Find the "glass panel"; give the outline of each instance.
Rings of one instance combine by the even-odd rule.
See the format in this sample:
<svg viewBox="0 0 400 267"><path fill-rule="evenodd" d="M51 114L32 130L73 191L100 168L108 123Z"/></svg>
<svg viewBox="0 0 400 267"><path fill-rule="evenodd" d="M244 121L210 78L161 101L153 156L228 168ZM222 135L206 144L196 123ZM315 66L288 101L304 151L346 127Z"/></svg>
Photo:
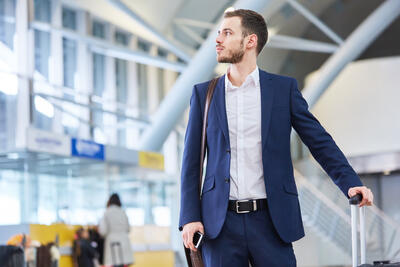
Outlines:
<svg viewBox="0 0 400 267"><path fill-rule="evenodd" d="M115 34L115 42L118 44L125 45L123 46L128 46L129 42L129 35L119 31L116 31Z"/></svg>
<svg viewBox="0 0 400 267"><path fill-rule="evenodd" d="M13 171L3 170L0 169L0 213L7 216L0 216L0 225L4 225L17 224L21 223L21 216L20 212L21 208L20 193L20 181L18 173Z"/></svg>
<svg viewBox="0 0 400 267"><path fill-rule="evenodd" d="M116 73L116 91L117 89L116 96L117 102L126 104L127 102L127 61L119 59L115 59ZM121 146L125 146L126 144L126 129L124 128L118 128L117 133L118 137L117 143ZM127 120L123 117L119 116L117 118L117 122L121 124ZM124 109L121 109L117 111L124 114Z"/></svg>
<svg viewBox="0 0 400 267"><path fill-rule="evenodd" d="M137 66L138 83L139 91L139 102L138 104L140 112L140 116L146 118L148 114L148 102L147 81L147 66L143 64L138 63Z"/></svg>
<svg viewBox="0 0 400 267"><path fill-rule="evenodd" d="M141 39L138 39L138 49L143 51L145 52L149 52L151 47L151 44Z"/></svg>
<svg viewBox="0 0 400 267"><path fill-rule="evenodd" d="M93 90L94 95L102 97L103 95L104 90L105 86L105 56L100 54L94 53L93 54L93 84L94 92Z"/></svg>
<svg viewBox="0 0 400 267"><path fill-rule="evenodd" d="M34 99L33 123L34 127L45 130L50 131L52 131L52 120L54 116L54 109L53 105L44 98L39 96L35 96Z"/></svg>
<svg viewBox="0 0 400 267"><path fill-rule="evenodd" d="M93 53L93 94L102 98L105 87L105 56L100 54ZM103 143L104 142L104 138L101 131L103 124L103 114L101 110L92 110L92 123L95 125L91 127L91 133L95 141ZM101 109L103 104L97 103L92 104L97 108Z"/></svg>
<svg viewBox="0 0 400 267"><path fill-rule="evenodd" d="M159 102L161 102L163 100L164 96L164 69L160 68L158 68L157 71L158 71L157 75L158 81L158 88Z"/></svg>
<svg viewBox="0 0 400 267"><path fill-rule="evenodd" d="M35 30L34 34L35 52L35 70L42 74L45 78L48 78L49 65L50 49L50 35L48 32L38 31L40 30Z"/></svg>
<svg viewBox="0 0 400 267"><path fill-rule="evenodd" d="M157 53L159 57L163 57L166 58L167 56L167 51L163 50L165 49L159 48L158 47Z"/></svg>
<svg viewBox="0 0 400 267"><path fill-rule="evenodd" d="M1 0L0 3L0 41L4 43L6 45L11 49L13 49L13 42L15 31L15 7L16 1L14 0Z"/></svg>
<svg viewBox="0 0 400 267"><path fill-rule="evenodd" d="M63 27L73 30L75 30L77 29L76 16L76 11L65 7L63 7L62 14L62 21Z"/></svg>
<svg viewBox="0 0 400 267"><path fill-rule="evenodd" d="M34 0L34 16L35 20L50 23L51 21L51 0Z"/></svg>
<svg viewBox="0 0 400 267"><path fill-rule="evenodd" d="M15 147L15 138L16 124L15 115L17 111L17 95L9 95L2 92L0 87L0 151L5 151L10 150ZM2 87L7 87L12 85L3 80L4 84L0 85Z"/></svg>
<svg viewBox="0 0 400 267"><path fill-rule="evenodd" d="M75 86L75 75L77 70L76 61L77 45L76 41L65 38L63 38L63 60L64 86L72 88L76 87Z"/></svg>
<svg viewBox="0 0 400 267"><path fill-rule="evenodd" d="M163 181L146 181L134 176L139 174L131 169L128 172L130 177L116 165L109 165L105 163L87 159L75 158L66 158L43 154L32 153L30 154L18 154L20 158L14 160L14 170L7 170L3 169L13 160L8 159L8 163L0 162L0 213L8 215L0 217L0 224L36 223L47 224L62 222L69 224L97 224L104 212L106 202L111 192L119 193L123 207L126 211L131 225L155 224L165 226L171 225L171 210L177 186L175 183L167 183ZM144 171L141 175L152 175ZM25 165L27 172L22 171ZM115 170L108 173L108 169ZM23 160L29 157L29 161Z"/></svg>
<svg viewBox="0 0 400 267"><path fill-rule="evenodd" d="M97 21L93 21L92 26L92 32L93 36L100 38L105 39L106 33L106 28L105 24Z"/></svg>

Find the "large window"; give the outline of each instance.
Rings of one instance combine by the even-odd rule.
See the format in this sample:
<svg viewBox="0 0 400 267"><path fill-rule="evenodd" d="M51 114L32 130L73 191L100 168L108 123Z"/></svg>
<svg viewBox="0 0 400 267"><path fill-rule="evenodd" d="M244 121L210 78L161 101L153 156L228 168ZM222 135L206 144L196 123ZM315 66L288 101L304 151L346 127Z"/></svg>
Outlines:
<svg viewBox="0 0 400 267"><path fill-rule="evenodd" d="M11 49L13 49L13 42L15 31L15 8L16 0L1 0L0 3L0 41L4 43L6 45Z"/></svg>
<svg viewBox="0 0 400 267"><path fill-rule="evenodd" d="M63 85L66 87L73 88L77 87L75 83L77 71L77 41L69 38L63 37ZM72 115L77 108L77 106L69 103L64 103L63 107L66 112L63 113L62 122L64 129L65 134L73 136L77 136L78 132L79 122L76 117ZM62 26L67 29L75 31L77 30L77 12L74 10L67 7L63 7L62 12ZM67 94L63 98L74 101L73 95Z"/></svg>
<svg viewBox="0 0 400 267"><path fill-rule="evenodd" d="M116 82L116 98L117 102L125 104L127 103L127 61L121 59L117 59L115 60ZM122 128L120 127L117 132L118 138L117 143L118 141L118 145L123 146L127 145L126 144L126 128ZM122 116L118 116L117 121L119 125L123 125L123 123L127 120ZM118 113L124 113L125 109L118 109Z"/></svg>
<svg viewBox="0 0 400 267"><path fill-rule="evenodd" d="M77 69L76 61L77 53L77 41L73 40L63 37L63 70L64 86L72 88L76 87L75 86L75 76ZM76 30L77 28L76 15L76 11L65 7L63 7L62 15L62 19L63 27L72 30Z"/></svg>
<svg viewBox="0 0 400 267"><path fill-rule="evenodd" d="M105 85L105 56L97 53L93 53L93 95L101 97L103 96ZM92 119L93 127L91 127L91 133L95 141L103 143L104 142L103 129L103 119L102 104L98 103L93 104L96 109L92 111Z"/></svg>
<svg viewBox="0 0 400 267"><path fill-rule="evenodd" d="M103 92L104 94L106 79L105 81L106 74L105 70L106 66L106 58L103 54L93 53L92 61L93 65L93 74L92 78L93 82L93 95L103 97ZM94 103L93 105L95 108L92 112L92 121L91 134L93 138L96 142L105 143L105 138L103 128L103 119L102 104L98 103ZM99 21L94 20L92 23L92 35L99 38L104 39L106 38L106 24Z"/></svg>
<svg viewBox="0 0 400 267"><path fill-rule="evenodd" d="M127 103L127 95L128 83L127 85L128 72L127 67L128 65L126 60L119 59L115 59L115 64L116 86L116 98L117 102L125 104ZM117 144L121 146L126 146L126 129L127 128L123 127L126 121L125 117L121 116L117 116L117 121L120 126L117 131ZM116 43L124 46L128 46L129 42L129 35L123 32L117 30L115 33L115 41ZM118 109L117 112L124 115L125 109Z"/></svg>
<svg viewBox="0 0 400 267"><path fill-rule="evenodd" d="M77 45L76 41L65 38L63 38L63 82L64 86L71 88L75 88L75 77L77 69L76 61Z"/></svg>
<svg viewBox="0 0 400 267"><path fill-rule="evenodd" d="M47 79L48 78L49 70L50 45L50 34L47 32L42 31L38 30L34 30L34 36L35 42L34 40L35 52L35 70L39 72L41 74Z"/></svg>
<svg viewBox="0 0 400 267"><path fill-rule="evenodd" d="M47 80L48 76L49 69L50 45L50 33L38 30L35 30L34 34L35 58L35 70L42 74ZM49 23L51 22L51 0L34 0L34 19L38 21Z"/></svg>

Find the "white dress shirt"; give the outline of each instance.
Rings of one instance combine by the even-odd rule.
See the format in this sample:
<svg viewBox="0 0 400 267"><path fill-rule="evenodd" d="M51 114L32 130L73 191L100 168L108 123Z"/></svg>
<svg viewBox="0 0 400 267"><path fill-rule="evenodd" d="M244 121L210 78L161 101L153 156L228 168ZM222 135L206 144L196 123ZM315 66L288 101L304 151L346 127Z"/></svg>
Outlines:
<svg viewBox="0 0 400 267"><path fill-rule="evenodd" d="M243 84L239 87L233 86L228 77L229 67L225 79L225 98L231 150L230 178L230 195L229 199L234 200L255 199L266 198L266 194L262 162L261 141L261 97L259 75L259 70L257 66L254 71L247 76Z"/></svg>

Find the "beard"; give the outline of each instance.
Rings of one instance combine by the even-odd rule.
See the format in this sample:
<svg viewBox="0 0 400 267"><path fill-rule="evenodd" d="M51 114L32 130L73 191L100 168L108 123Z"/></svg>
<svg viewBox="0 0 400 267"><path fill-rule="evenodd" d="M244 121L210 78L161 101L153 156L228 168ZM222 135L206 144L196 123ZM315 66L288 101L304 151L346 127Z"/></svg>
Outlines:
<svg viewBox="0 0 400 267"><path fill-rule="evenodd" d="M235 64L241 62L243 58L245 52L243 48L244 46L244 39L242 39L240 45L241 46L237 49L232 51L229 52L231 52L230 56L220 57L217 54L217 61L220 63L226 63Z"/></svg>

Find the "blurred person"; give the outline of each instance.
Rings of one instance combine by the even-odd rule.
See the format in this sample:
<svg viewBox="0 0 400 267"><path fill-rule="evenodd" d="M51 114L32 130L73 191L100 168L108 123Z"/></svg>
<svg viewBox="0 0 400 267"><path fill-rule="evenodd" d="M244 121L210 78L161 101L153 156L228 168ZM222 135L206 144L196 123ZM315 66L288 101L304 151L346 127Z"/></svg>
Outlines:
<svg viewBox="0 0 400 267"><path fill-rule="evenodd" d="M129 265L134 263L133 253L131 244L129 238L130 225L129 224L128 218L125 212L122 208L121 202L118 194L114 193L110 197L107 203L107 207L103 217L102 218L99 225L99 233L105 237L104 248L104 254L103 265Z"/></svg>
<svg viewBox="0 0 400 267"><path fill-rule="evenodd" d="M80 227L76 232L73 247L73 259L74 267L95 267L94 261L97 257L98 255L95 249L91 244L90 240L89 239L89 231L85 228Z"/></svg>
<svg viewBox="0 0 400 267"><path fill-rule="evenodd" d="M262 16L254 11L240 9L230 12L226 12L216 38L217 62L230 64L225 75L219 78L209 107L207 130L207 167L200 201L198 184L201 140L204 108L209 81L194 86L190 104L189 120L186 132L181 177L181 202L179 228L186 248L196 251L192 241L194 233L198 231L205 233L205 240L201 248L202 257L206 267L233 267L248 266L249 261L253 267L267 266L288 267L297 266L292 243L305 235L301 216L297 189L294 178L290 149L291 128L293 127L319 163L347 198L362 193L363 199L360 205L373 205L373 195L371 190L364 186L358 176L334 141L308 109L308 105L299 90L295 79L263 71L257 67L257 57L268 40L267 26Z"/></svg>

